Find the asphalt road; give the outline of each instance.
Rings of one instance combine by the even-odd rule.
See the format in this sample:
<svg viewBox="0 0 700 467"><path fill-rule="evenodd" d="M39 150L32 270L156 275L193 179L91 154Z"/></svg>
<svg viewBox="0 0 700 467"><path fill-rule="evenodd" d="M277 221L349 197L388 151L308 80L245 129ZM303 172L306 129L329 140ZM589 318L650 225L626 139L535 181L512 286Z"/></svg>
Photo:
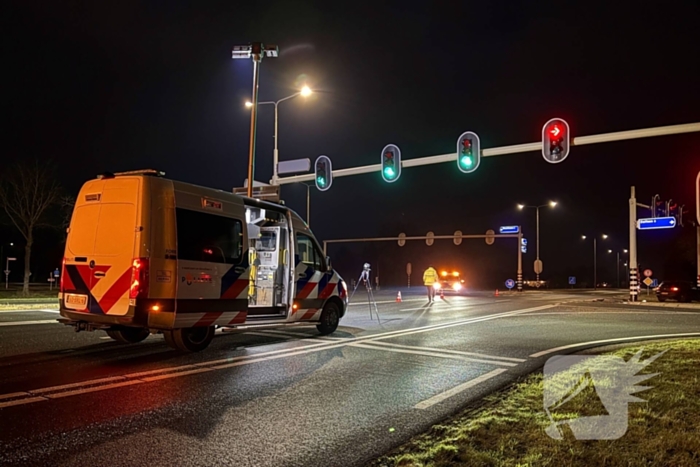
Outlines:
<svg viewBox="0 0 700 467"><path fill-rule="evenodd" d="M116 466L345 466L360 465L398 445L442 419L541 366L550 356L621 339L682 334L700 336L700 307L675 308L590 301L612 295L556 292L448 297L428 307L424 298L405 295L403 303L395 303L393 292L377 294L380 322L370 318L367 304L359 293L336 334L320 338L313 327L279 328L220 334L205 352L183 355L170 350L158 334L140 344L124 345L113 342L103 332L79 333L55 323L55 311L0 312L0 465Z"/></svg>

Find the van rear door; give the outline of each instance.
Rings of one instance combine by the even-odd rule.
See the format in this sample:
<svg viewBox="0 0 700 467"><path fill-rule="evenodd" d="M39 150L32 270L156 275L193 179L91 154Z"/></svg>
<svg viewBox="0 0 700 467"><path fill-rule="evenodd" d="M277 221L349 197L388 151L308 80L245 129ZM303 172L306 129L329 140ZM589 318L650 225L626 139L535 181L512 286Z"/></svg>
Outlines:
<svg viewBox="0 0 700 467"><path fill-rule="evenodd" d="M72 310L105 315L123 316L129 312L129 293L135 249L136 237L140 234L138 226L139 204L143 180L139 177L117 177L117 178L97 180L86 183L80 193L71 222L66 249L63 290L65 307Z"/></svg>

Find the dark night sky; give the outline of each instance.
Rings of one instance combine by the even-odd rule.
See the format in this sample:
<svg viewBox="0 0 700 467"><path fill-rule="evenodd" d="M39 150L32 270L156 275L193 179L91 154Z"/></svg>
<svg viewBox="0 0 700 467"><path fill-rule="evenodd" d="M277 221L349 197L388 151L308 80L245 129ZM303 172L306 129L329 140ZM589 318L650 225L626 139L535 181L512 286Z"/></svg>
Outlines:
<svg viewBox="0 0 700 467"><path fill-rule="evenodd" d="M456 138L468 129L480 133L483 148L538 141L543 122L556 115L569 121L573 136L700 121L700 4L695 0L656 2L370 2L82 2L13 2L5 7L5 142L0 171L17 158L54 159L65 190L74 194L83 182L101 172L157 167L172 178L228 190L244 182L248 150L249 113L242 105L250 96L252 63L230 60L231 46L257 40L280 45L280 57L262 62L260 100L275 100L292 93L305 82L320 92L306 101L300 98L280 104L280 156L282 160L328 154L338 168L378 163L381 149L387 142L400 145L404 159L453 152ZM683 202L694 212L694 179L700 168L700 134L574 147L564 164L549 165L538 152L487 158L475 174L463 175L451 164L405 169L398 183L385 184L378 173L337 179L328 193L312 192L311 226L320 238L436 233L480 233L503 224L522 223L532 246L524 261L528 273L534 256L534 211L523 214L514 209L516 202L541 203L553 198L561 202L555 211L542 212L541 251L547 278L590 275L591 245L579 240L582 233L608 232L611 248L626 248L629 186L635 184L643 203L656 193ZM454 245L340 249L330 250L343 269L360 272L359 254L379 264L388 281L398 280L407 260L420 269L428 262L464 269L472 280L492 283L513 275L515 245L502 243L490 248L474 240L459 249ZM640 262L668 274L686 274L688 264L669 265L669 255L692 231L688 229L640 236ZM259 113L256 179L267 181L271 175L273 108L265 105ZM305 188L295 185L284 187L282 196L303 215ZM602 275L612 270L601 252Z"/></svg>

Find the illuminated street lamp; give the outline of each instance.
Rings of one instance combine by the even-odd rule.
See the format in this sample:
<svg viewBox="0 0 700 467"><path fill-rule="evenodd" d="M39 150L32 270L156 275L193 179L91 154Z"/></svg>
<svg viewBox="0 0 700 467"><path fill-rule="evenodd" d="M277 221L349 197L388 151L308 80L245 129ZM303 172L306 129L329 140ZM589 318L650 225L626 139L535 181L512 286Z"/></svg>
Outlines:
<svg viewBox="0 0 700 467"><path fill-rule="evenodd" d="M597 289L597 237L593 237L594 260L594 290ZM606 239L608 238L608 234L602 234L600 235L602 239ZM582 235L582 239L585 240L587 239L587 235ZM609 252L611 251L610 249Z"/></svg>
<svg viewBox="0 0 700 467"><path fill-rule="evenodd" d="M298 96L306 97L310 96L313 92L309 86L306 85L301 88L301 90L291 95L276 101L272 101L258 102L258 105L274 105L275 110L274 139L273 164L273 174L271 182L272 185L277 185L278 177L277 169L279 160L278 153L278 105L282 102ZM249 101L245 103L245 107L252 108L253 104Z"/></svg>
<svg viewBox="0 0 700 467"><path fill-rule="evenodd" d="M616 261L617 286L619 288L621 288L620 277L620 251L617 251L616 256L617 256ZM628 253L628 249L623 249L622 252L624 254ZM613 252L613 250L609 249L608 252L609 254ZM628 264L626 263L623 265L625 266Z"/></svg>
<svg viewBox="0 0 700 467"><path fill-rule="evenodd" d="M252 94L250 135L249 148L248 179L247 196L252 197L254 181L255 147L257 116L258 93L259 83L259 66L264 56L271 57L277 57L279 50L278 46L272 45L265 46L260 42L255 42L250 44L241 46L234 46L232 52L232 59L252 59L253 63L253 85Z"/></svg>
<svg viewBox="0 0 700 467"><path fill-rule="evenodd" d="M557 201L550 201L549 203L537 206L530 206L522 204L517 205L518 209L522 210L527 208L531 208L536 209L536 259L534 267L534 271L536 274L536 280L539 287L539 276L542 271L542 262L540 261L539 250L539 208L550 206L549 207L553 208L557 205Z"/></svg>

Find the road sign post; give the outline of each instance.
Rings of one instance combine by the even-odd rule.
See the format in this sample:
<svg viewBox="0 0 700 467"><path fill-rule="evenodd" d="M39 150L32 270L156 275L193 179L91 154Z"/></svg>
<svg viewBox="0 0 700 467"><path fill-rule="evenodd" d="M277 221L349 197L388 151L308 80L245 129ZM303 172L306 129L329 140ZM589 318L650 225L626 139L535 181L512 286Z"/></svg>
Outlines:
<svg viewBox="0 0 700 467"><path fill-rule="evenodd" d="M9 287L9 277L11 270L10 272L9 264L11 261L15 261L18 259L16 258L7 257L6 260L5 277L6 287L6 291Z"/></svg>
<svg viewBox="0 0 700 467"><path fill-rule="evenodd" d="M408 282L407 286L410 288L410 279L412 271L412 265L409 261L406 266L406 271Z"/></svg>

